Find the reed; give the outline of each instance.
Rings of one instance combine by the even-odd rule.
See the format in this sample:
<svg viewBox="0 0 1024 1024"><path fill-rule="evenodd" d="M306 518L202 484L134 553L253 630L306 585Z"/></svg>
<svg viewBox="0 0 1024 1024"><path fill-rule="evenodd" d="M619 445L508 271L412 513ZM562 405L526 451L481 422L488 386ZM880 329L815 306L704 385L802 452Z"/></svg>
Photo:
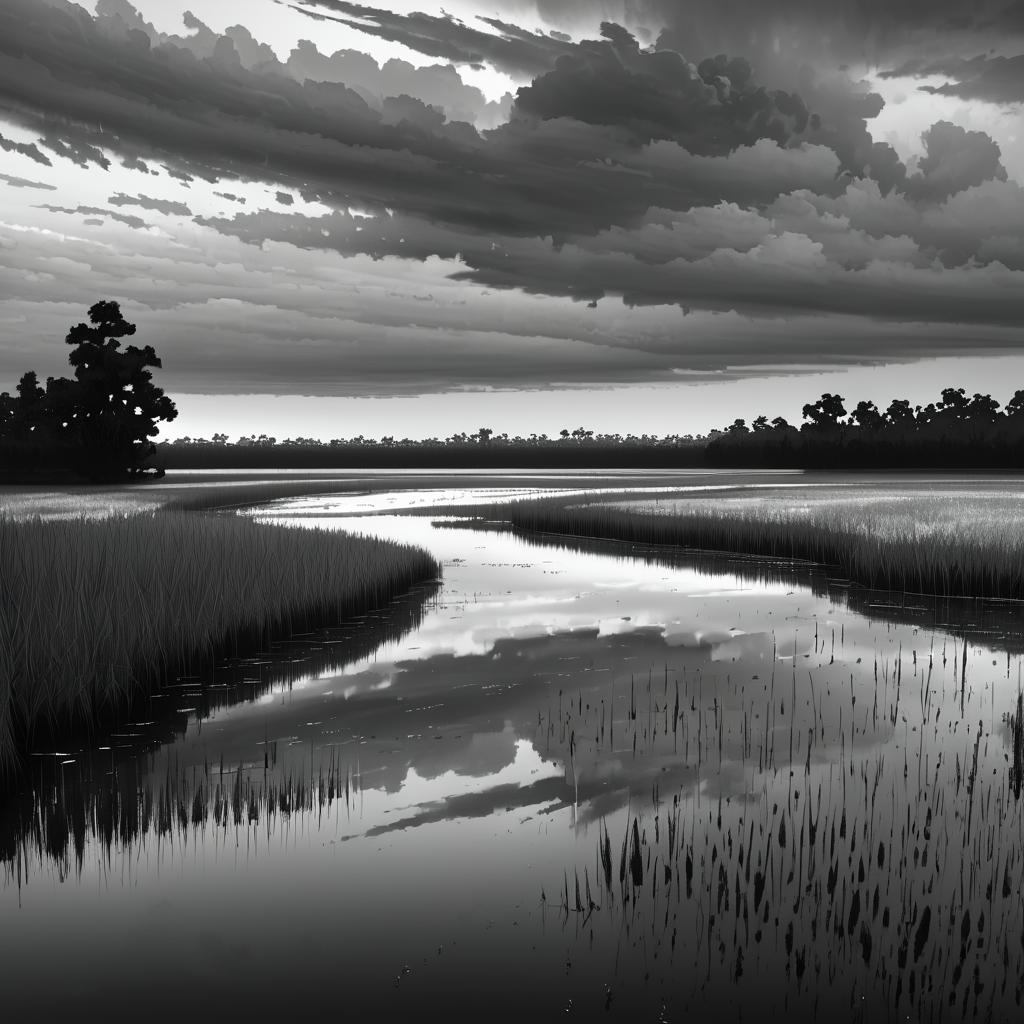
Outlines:
<svg viewBox="0 0 1024 1024"><path fill-rule="evenodd" d="M381 606L417 582L437 576L438 566L426 553L410 547L318 529L285 528L232 516L203 516L174 510L98 521L0 521L0 771L11 771L32 734L87 724L159 684L164 675L210 657L241 636L296 631Z"/></svg>
<svg viewBox="0 0 1024 1024"><path fill-rule="evenodd" d="M678 502L663 511L643 507L639 510L562 498L515 502L488 511L521 530L651 545L668 545L818 563L837 568L846 577L870 588L956 597L990 597L1024 599L1024 534L1020 529L1020 500L997 502L922 498L888 502L844 503L823 502L797 507L771 502Z"/></svg>

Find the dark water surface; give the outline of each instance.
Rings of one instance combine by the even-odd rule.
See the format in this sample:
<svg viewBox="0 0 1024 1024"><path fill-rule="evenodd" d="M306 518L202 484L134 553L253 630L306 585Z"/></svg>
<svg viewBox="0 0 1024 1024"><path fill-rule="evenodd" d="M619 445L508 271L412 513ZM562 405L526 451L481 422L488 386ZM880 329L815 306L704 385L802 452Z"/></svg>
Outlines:
<svg viewBox="0 0 1024 1024"><path fill-rule="evenodd" d="M849 588L817 571L706 556L647 557L609 545L576 548L433 524L424 516L365 514L408 504L394 495L293 500L272 511L275 521L353 529L426 546L444 565L444 581L363 619L182 680L132 725L86 749L38 752L32 787L4 807L0 828L0 945L4 1019L140 1019L549 1020L1018 1020L1024 980L1024 834L1007 715L1016 712L1023 650L1020 606L894 598Z"/></svg>

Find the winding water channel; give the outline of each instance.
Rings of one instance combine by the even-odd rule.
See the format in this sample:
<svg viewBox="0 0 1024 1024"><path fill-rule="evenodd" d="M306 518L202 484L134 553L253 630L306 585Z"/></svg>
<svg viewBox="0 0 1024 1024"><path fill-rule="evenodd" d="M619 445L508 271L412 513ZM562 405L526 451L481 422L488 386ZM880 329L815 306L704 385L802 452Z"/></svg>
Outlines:
<svg viewBox="0 0 1024 1024"><path fill-rule="evenodd" d="M733 559L542 542L402 513L402 495L282 501L261 513L276 522L341 528L423 545L443 564L443 581L362 619L181 679L137 721L86 749L38 752L30 785L0 821L0 956L5 1020L55 1019L86 1005L112 1019L470 1019L762 1020L784 1012L790 1020L1015 1020L1024 982L1024 830L1010 762L1008 714L1015 711L1024 649L1020 606L899 599L849 588L817 571Z"/></svg>

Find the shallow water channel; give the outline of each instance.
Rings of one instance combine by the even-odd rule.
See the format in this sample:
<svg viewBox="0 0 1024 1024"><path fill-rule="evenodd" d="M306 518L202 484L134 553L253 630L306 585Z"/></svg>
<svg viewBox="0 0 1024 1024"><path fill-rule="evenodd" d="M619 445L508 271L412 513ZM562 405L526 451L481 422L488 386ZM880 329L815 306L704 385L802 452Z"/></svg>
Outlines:
<svg viewBox="0 0 1024 1024"><path fill-rule="evenodd" d="M1020 607L870 594L814 570L746 560L541 542L399 512L401 496L288 500L260 513L276 522L353 530L425 546L443 565L443 581L372 615L181 679L131 724L83 749L38 751L31 788L4 810L0 830L0 956L5 1020L49 1019L85 1008L113 1019L287 1019L309 1014L355 1020L496 1019L762 1020L784 1012L790 1020L1016 1020L1024 986L1024 832L1006 715L1016 711L1024 647Z"/></svg>

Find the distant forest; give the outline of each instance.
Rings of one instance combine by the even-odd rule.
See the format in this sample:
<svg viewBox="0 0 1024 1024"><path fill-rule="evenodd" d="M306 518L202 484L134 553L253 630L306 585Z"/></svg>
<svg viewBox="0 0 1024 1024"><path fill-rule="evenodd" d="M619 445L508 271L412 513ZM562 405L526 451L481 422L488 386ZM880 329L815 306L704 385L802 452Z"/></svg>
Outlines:
<svg viewBox="0 0 1024 1024"><path fill-rule="evenodd" d="M968 396L964 388L945 388L938 401L921 407L896 398L883 411L870 401L860 401L848 412L843 396L827 393L803 407L800 426L760 414L748 424L743 418L705 436L600 434L586 428L564 429L557 435L510 436L483 426L474 433L427 439L356 437L326 441L301 437L280 440L263 434L229 440L227 434L152 443L160 421L172 421L178 412L163 391L152 383L151 370L162 365L151 347L120 346L136 329L125 321L116 302L103 301L89 309L89 324L79 323L66 335L75 378L48 378L44 389L30 370L23 375L14 394L0 393L0 481L109 480L161 475L166 469L497 468L641 468L976 469L1024 469L1024 390L1018 390L1004 407L989 395Z"/></svg>
<svg viewBox="0 0 1024 1024"><path fill-rule="evenodd" d="M461 433L442 439L415 440L395 437L335 439L325 442L310 438L278 439L264 435L241 437L232 444L224 434L215 434L211 440L186 438L157 445L155 463L165 469L206 468L420 468L591 468L614 467L651 468L700 467L706 465L707 438L690 436L604 435L580 427L551 438L546 433L514 438L483 427L472 434Z"/></svg>
<svg viewBox="0 0 1024 1024"><path fill-rule="evenodd" d="M861 401L848 413L842 396L826 393L816 402L802 407L804 422L798 429L779 417L769 422L765 416L756 417L750 425L740 418L710 440L706 448L707 466L763 466L832 469L939 468L982 469L1024 469L1024 390L1017 390L1004 408L989 395L967 395L964 388L945 388L938 402L916 407L906 400L893 400L883 412L870 401Z"/></svg>
<svg viewBox="0 0 1024 1024"><path fill-rule="evenodd" d="M165 469L206 468L442 468L557 467L687 468L714 467L852 469L920 468L1024 469L1024 390L1018 390L1004 408L989 395L967 395L964 388L945 388L938 402L915 406L906 400L894 399L883 412L871 401L859 401L848 413L843 396L827 393L802 408L804 422L798 428L780 417L770 420L762 414L748 424L743 418L705 436L600 434L584 428L564 429L554 438L544 434L511 437L489 429L424 440L357 437L324 441L302 437L280 440L266 435L241 437L232 443L224 433L209 439L187 437L157 445L155 464Z"/></svg>

